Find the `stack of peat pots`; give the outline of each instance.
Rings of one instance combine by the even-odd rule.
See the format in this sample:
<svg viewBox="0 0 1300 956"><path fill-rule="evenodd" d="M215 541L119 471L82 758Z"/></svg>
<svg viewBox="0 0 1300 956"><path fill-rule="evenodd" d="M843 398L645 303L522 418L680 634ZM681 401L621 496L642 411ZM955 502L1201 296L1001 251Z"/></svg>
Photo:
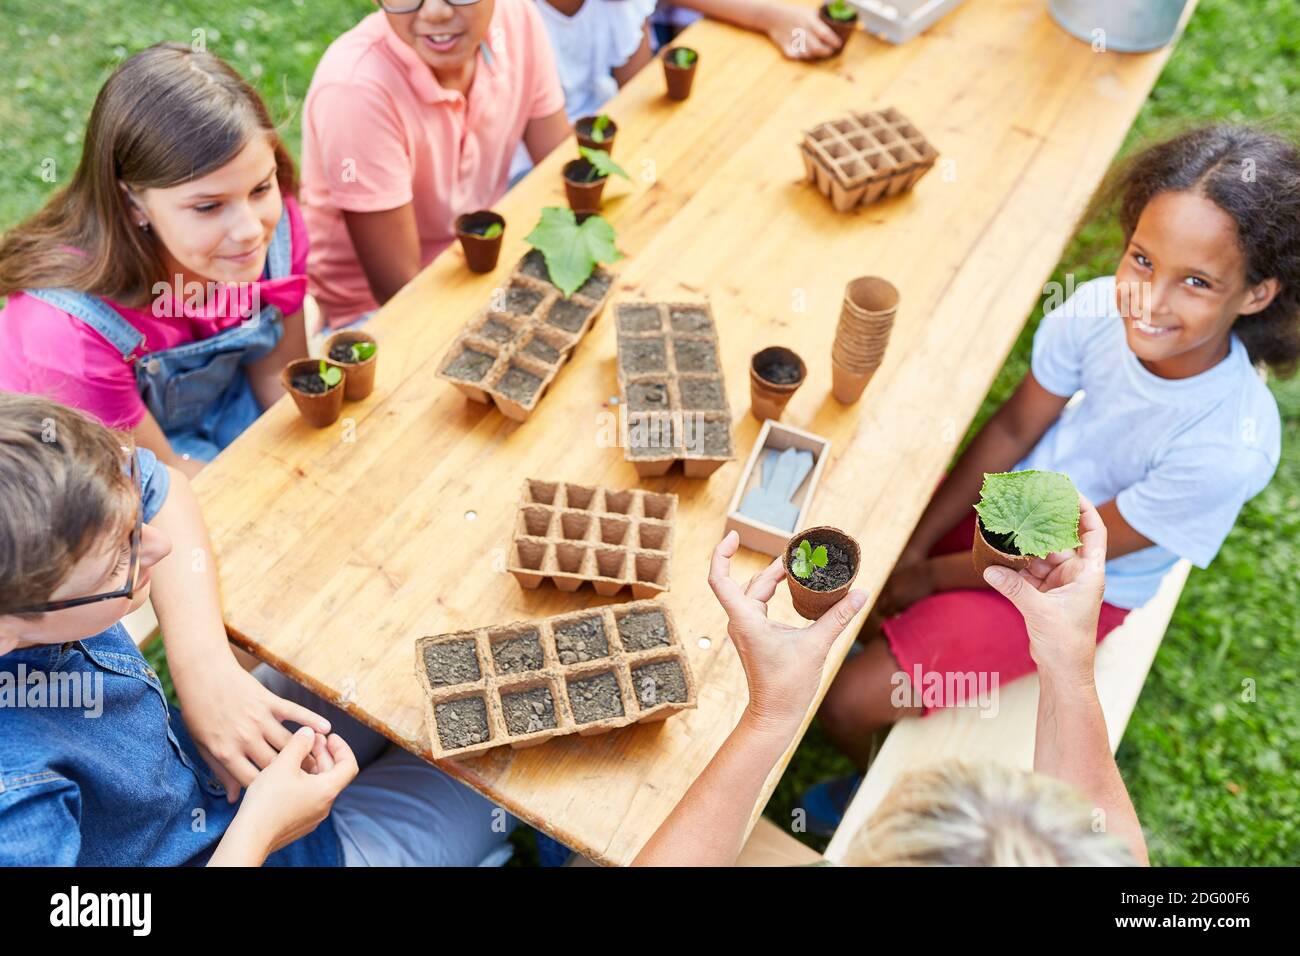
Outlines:
<svg viewBox="0 0 1300 956"><path fill-rule="evenodd" d="M858 400L870 379L883 360L900 298L897 289L884 278L867 276L854 279L846 286L840 318L832 348L833 396L842 403L850 404Z"/></svg>

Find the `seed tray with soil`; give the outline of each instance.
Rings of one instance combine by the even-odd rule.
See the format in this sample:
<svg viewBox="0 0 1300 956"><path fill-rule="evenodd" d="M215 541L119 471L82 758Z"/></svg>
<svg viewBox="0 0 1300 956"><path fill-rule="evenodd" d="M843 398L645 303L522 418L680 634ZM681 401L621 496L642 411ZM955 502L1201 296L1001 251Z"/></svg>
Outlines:
<svg viewBox="0 0 1300 956"><path fill-rule="evenodd" d="M531 479L526 481L517 514L507 568L523 588L533 589L549 578L559 590L574 591L588 581L600 595L613 595L629 587L635 599L651 598L670 587L672 541L677 503L676 495L652 493L638 489L623 490ZM591 647L567 649L597 657ZM580 663L587 659L580 656L564 663Z"/></svg>
<svg viewBox="0 0 1300 956"><path fill-rule="evenodd" d="M651 601L634 601L624 604L578 611L541 619L420 638L416 643L416 674L426 699L425 718L433 758L472 756L500 746L528 747L565 734L594 735L634 723L658 721L679 710L696 707L697 695L692 671L670 610ZM632 492L614 492L614 501L602 502L602 489L539 482L532 503L545 506L566 503L568 490L575 490L574 503L585 503L593 516L643 513L647 501L638 501ZM453 684L433 682L452 673L469 676L464 663L472 660L476 667L472 681ZM676 504L650 495L652 511L662 507L669 518ZM578 642L600 651L583 660L576 653ZM622 510L598 511L603 504Z"/></svg>
<svg viewBox="0 0 1300 956"><path fill-rule="evenodd" d="M627 407L622 438L625 458L632 463L640 477L662 476L680 459L687 477L706 477L735 455L730 429L731 417L721 365L716 327L707 303L619 303L615 309L621 403Z"/></svg>
<svg viewBox="0 0 1300 956"><path fill-rule="evenodd" d="M938 157L937 151L904 115L892 108L879 111L851 113L840 119L823 123L805 132L800 148L808 181L827 197L837 211L844 212L911 189L934 165Z"/></svg>
<svg viewBox="0 0 1300 956"><path fill-rule="evenodd" d="M567 300L551 282L542 254L534 249L521 258L503 285L494 291L492 302L477 313L454 340L441 361L436 375L454 385L471 400L495 404L504 416L521 421L530 416L578 342L585 336L603 309L613 282L611 275L600 268Z"/></svg>

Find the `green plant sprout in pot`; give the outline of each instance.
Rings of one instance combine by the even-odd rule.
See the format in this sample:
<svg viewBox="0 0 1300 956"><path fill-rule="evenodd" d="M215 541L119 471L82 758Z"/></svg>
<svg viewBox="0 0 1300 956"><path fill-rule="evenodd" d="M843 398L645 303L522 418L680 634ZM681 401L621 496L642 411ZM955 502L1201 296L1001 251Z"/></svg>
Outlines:
<svg viewBox="0 0 1300 956"><path fill-rule="evenodd" d="M292 397L304 420L314 427L324 427L336 421L341 413L345 390L343 386L347 376L342 368L326 359L315 359L307 358L289 363L281 373L281 383Z"/></svg>
<svg viewBox="0 0 1300 956"><path fill-rule="evenodd" d="M1079 548L1079 494L1069 477L1059 472L1028 470L1017 472L986 474L981 489L980 501L974 506L978 517L972 552L975 569L982 575L985 568L995 564L1020 571L1027 568L1032 557L1045 558L1052 553Z"/></svg>
<svg viewBox="0 0 1300 956"><path fill-rule="evenodd" d="M614 262L624 257L616 247L614 228L599 215L589 215L580 224L573 210L559 207L547 207L542 210L541 220L524 239L543 255L550 281L568 298L590 279L598 264Z"/></svg>
<svg viewBox="0 0 1300 956"><path fill-rule="evenodd" d="M579 146L581 158L570 161L563 167L563 172L566 194L571 208L578 213L599 211L601 196L605 183L610 175L616 175L630 181L630 177L624 169L612 160L606 151Z"/></svg>
<svg viewBox="0 0 1300 956"><path fill-rule="evenodd" d="M588 116L578 119L574 125L575 133L580 146L602 150L606 152L612 152L613 145L617 132L617 125L608 114L602 113L595 116Z"/></svg>
<svg viewBox="0 0 1300 956"><path fill-rule="evenodd" d="M698 52L693 49L684 47L672 47L665 51L663 58L668 97L673 100L684 100L689 97L697 67L700 59Z"/></svg>
<svg viewBox="0 0 1300 956"><path fill-rule="evenodd" d="M819 13L820 19L836 33L840 41L840 45L833 55L837 55L842 52L855 30L859 12L846 0L832 0L820 6Z"/></svg>
<svg viewBox="0 0 1300 956"><path fill-rule="evenodd" d="M795 611L807 620L817 619L847 594L858 572L860 563L860 547L852 537L835 528L821 526L809 529L790 538L784 552L786 577Z"/></svg>
<svg viewBox="0 0 1300 956"><path fill-rule="evenodd" d="M330 360L347 368L345 387L345 401L359 401L368 397L373 390L377 363L377 344L369 333L357 330L343 330L333 334L326 340L325 353Z"/></svg>

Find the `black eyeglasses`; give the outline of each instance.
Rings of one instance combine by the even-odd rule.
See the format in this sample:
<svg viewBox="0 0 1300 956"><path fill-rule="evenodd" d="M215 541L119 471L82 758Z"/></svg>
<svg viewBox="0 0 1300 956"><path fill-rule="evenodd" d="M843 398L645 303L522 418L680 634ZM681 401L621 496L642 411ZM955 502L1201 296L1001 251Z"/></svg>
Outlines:
<svg viewBox="0 0 1300 956"><path fill-rule="evenodd" d="M389 2L378 0L379 5L385 12L396 14L404 14L416 12L422 7L424 0L389 0ZM479 0L443 0L451 6L468 6L479 2Z"/></svg>
<svg viewBox="0 0 1300 956"><path fill-rule="evenodd" d="M134 593L140 554L144 511L142 481L135 449L130 448L130 474L139 501L134 528L130 540L130 557L127 576L123 587L111 592L49 602L5 612L9 614L40 614L122 598L130 598Z"/></svg>

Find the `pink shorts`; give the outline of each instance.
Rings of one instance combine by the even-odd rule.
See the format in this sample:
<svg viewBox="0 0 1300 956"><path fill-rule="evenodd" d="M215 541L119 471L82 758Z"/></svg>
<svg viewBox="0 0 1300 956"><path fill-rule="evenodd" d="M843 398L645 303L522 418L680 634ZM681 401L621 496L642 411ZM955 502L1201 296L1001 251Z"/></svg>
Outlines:
<svg viewBox="0 0 1300 956"><path fill-rule="evenodd" d="M969 693L1009 682L1035 670L1023 619L1012 603L996 591L963 589L936 593L917 602L904 612L884 622L882 628L893 655L913 686L914 703L923 705L925 715L935 708L974 703ZM976 517L973 511L933 547L930 557L970 550L974 537ZM1100 612L1097 635L1098 642L1123 621L1130 611L1103 602Z"/></svg>

